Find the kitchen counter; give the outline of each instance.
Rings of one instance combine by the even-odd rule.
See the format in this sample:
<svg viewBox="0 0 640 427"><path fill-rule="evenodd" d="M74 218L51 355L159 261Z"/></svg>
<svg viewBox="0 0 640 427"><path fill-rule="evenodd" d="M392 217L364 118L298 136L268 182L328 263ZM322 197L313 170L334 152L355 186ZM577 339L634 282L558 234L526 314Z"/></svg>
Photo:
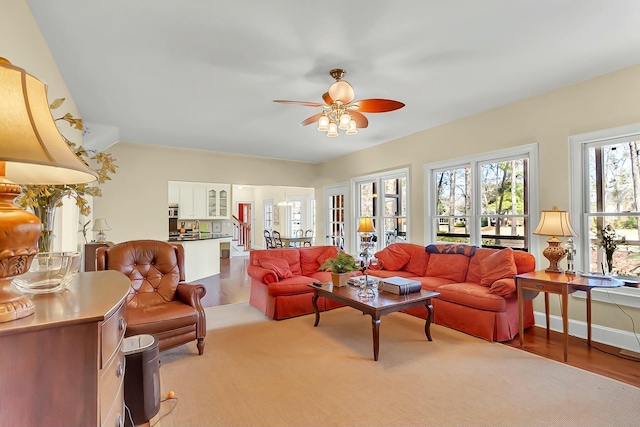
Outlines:
<svg viewBox="0 0 640 427"><path fill-rule="evenodd" d="M186 236L169 238L167 242L172 242L179 243L183 246L185 258L184 262L185 274L185 281L188 283L197 283L197 280L219 274L220 272L221 243L230 243L232 239L232 235L222 234L216 234L212 233L199 236Z"/></svg>
<svg viewBox="0 0 640 427"><path fill-rule="evenodd" d="M168 242L174 242L195 241L206 240L219 239L232 238L232 236L230 235L219 233L206 233L208 234L203 234L199 236L189 236L173 237L169 237Z"/></svg>

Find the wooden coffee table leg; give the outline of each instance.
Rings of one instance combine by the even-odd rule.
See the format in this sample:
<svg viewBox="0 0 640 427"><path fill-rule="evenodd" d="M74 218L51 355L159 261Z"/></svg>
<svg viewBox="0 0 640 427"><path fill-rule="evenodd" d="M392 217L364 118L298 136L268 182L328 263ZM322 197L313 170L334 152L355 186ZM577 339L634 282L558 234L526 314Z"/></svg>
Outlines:
<svg viewBox="0 0 640 427"><path fill-rule="evenodd" d="M320 314L318 306L317 301L319 297L317 291L314 291L314 295L312 298L312 304L314 308L315 312L315 321L314 326L315 328L319 324Z"/></svg>
<svg viewBox="0 0 640 427"><path fill-rule="evenodd" d="M428 340L428 341L432 341L432 339L430 331L430 326L433 321L434 312L433 311L433 307L431 304L431 300L429 299L426 304L427 314L425 326L425 334Z"/></svg>
<svg viewBox="0 0 640 427"><path fill-rule="evenodd" d="M379 335L380 319L381 318L372 316L372 320L373 340L374 360L376 361L378 360L379 348Z"/></svg>

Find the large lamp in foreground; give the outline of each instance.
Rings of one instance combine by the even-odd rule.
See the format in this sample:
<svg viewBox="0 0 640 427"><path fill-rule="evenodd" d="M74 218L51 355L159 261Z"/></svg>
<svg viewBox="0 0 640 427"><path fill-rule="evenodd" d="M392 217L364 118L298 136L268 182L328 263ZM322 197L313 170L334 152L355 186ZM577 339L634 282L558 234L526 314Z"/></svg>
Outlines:
<svg viewBox="0 0 640 427"><path fill-rule="evenodd" d="M543 251L543 255L549 260L550 266L544 271L551 272L563 272L558 267L558 262L566 256L566 250L560 245L561 241L557 236L571 237L576 235L569 220L569 214L565 211L560 211L555 205L551 210L545 210L541 211L540 221L533 234L552 237L547 241L550 245Z"/></svg>
<svg viewBox="0 0 640 427"><path fill-rule="evenodd" d="M38 253L37 242L41 232L41 223L36 216L16 206L13 201L21 192L20 184L52 184L56 185L86 183L97 179L96 174L83 163L71 150L58 131L50 111L46 93L46 85L20 68L13 65L4 58L0 58L0 323L28 316L34 312L33 302L26 296L11 289L10 285L14 277L28 271L34 256Z"/></svg>

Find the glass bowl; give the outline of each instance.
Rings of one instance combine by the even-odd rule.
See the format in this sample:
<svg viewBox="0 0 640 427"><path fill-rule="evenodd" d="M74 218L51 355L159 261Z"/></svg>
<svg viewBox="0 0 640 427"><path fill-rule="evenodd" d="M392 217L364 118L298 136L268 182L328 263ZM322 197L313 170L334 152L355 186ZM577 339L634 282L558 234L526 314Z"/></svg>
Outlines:
<svg viewBox="0 0 640 427"><path fill-rule="evenodd" d="M39 294L44 293L56 292L67 287L79 271L81 256L80 252L47 252L39 253L34 257L31 265L29 271L14 278L13 285L22 292Z"/></svg>

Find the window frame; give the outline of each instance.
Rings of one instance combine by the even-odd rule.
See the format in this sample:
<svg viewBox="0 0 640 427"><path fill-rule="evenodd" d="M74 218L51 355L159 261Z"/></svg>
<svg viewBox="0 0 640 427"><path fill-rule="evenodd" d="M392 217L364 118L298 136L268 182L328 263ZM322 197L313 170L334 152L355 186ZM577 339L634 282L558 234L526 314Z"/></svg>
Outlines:
<svg viewBox="0 0 640 427"><path fill-rule="evenodd" d="M569 162L570 218L574 229L578 235L575 239L577 250L575 262L577 271L589 271L589 257L584 256L589 250L588 239L584 239L586 227L588 227L587 217L589 213L589 197L584 197L589 191L588 175L588 158L585 154L585 148L599 143L624 142L634 139L640 139L640 123L617 127L569 136ZM640 308L640 288L623 287L604 290L595 289L591 292L593 300L608 303L613 303L632 307ZM611 295L616 295L614 302L612 302Z"/></svg>
<svg viewBox="0 0 640 427"><path fill-rule="evenodd" d="M539 177L538 142L524 145L472 155L424 165L424 238L427 244L437 241L438 217L436 213L438 195L436 191L435 180L435 174L440 171L469 167L471 183L471 213L465 215L471 219L469 227L469 244L482 246L482 231L480 225L480 219L488 215L483 215L480 196L481 186L481 164L508 161L519 158L528 158L528 193L527 197L528 209L528 215L517 215L528 217L529 223L528 232L526 238L529 243L528 252L534 254L540 253L540 245L537 239L533 238L532 232L539 221Z"/></svg>

